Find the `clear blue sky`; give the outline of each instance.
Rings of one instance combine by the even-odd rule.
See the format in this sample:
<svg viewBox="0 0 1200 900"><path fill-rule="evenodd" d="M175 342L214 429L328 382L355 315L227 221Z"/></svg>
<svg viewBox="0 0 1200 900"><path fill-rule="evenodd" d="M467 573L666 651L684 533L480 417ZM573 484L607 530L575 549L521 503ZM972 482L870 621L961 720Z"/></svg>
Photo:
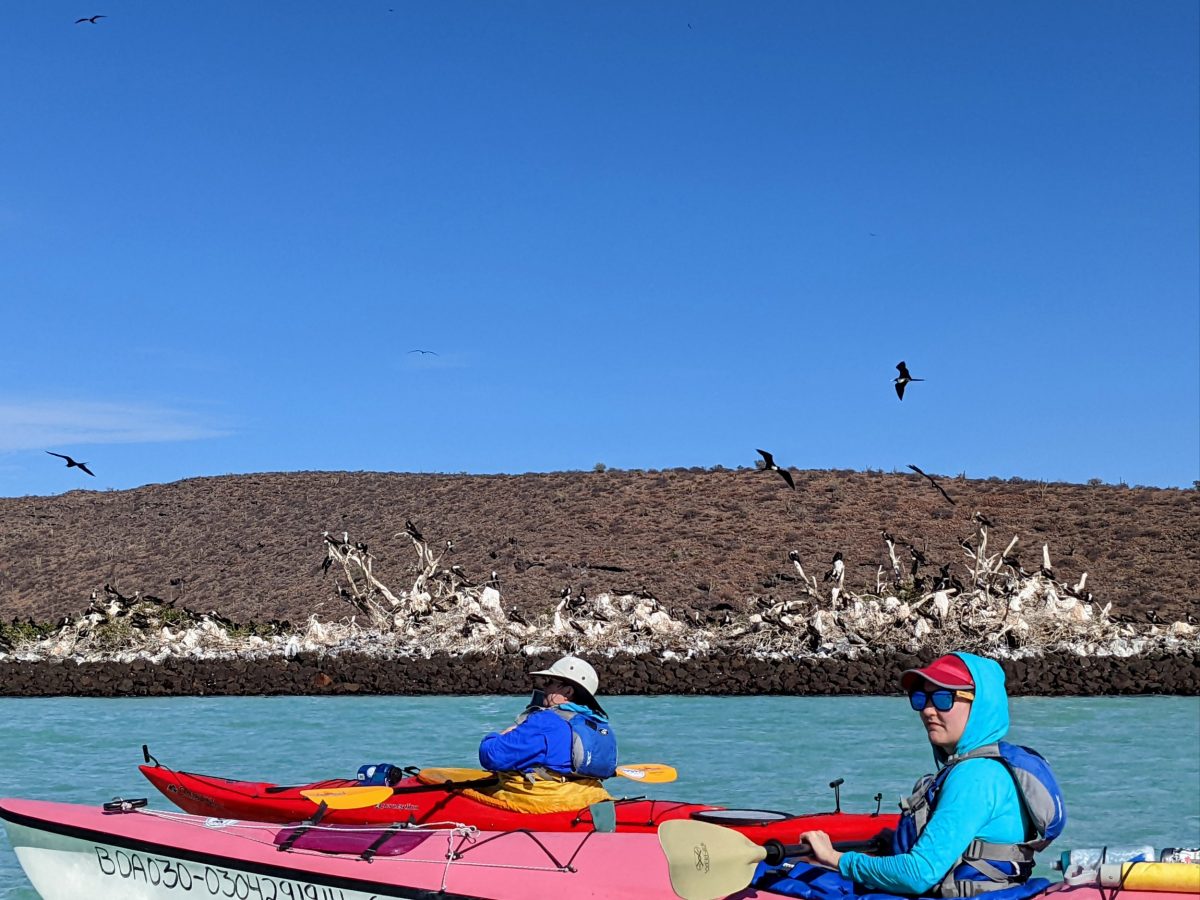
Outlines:
<svg viewBox="0 0 1200 900"><path fill-rule="evenodd" d="M127 487L199 475L306 469L501 472L753 464L759 446L795 468L922 468L937 473L1190 486L1200 475L1200 9L1193 0L994 3L634 2L314 3L13 0L0 21L0 306L5 338L0 364L0 495ZM901 358L919 378L899 403L890 384ZM90 462L94 481L43 453L49 448Z"/></svg>

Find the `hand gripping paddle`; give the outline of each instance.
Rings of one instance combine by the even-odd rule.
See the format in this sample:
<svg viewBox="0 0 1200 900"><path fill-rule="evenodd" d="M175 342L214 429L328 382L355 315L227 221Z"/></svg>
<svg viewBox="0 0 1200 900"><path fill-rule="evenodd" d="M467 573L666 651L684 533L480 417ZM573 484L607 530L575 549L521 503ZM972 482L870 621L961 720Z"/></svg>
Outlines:
<svg viewBox="0 0 1200 900"><path fill-rule="evenodd" d="M758 864L764 860L776 866L786 858L805 855L810 849L807 844L785 845L773 838L761 846L738 832L725 827L685 819L665 821L658 829L659 840L667 860L673 891L684 900L716 900L742 890L750 884ZM840 851L872 849L875 841L838 842L833 846Z"/></svg>

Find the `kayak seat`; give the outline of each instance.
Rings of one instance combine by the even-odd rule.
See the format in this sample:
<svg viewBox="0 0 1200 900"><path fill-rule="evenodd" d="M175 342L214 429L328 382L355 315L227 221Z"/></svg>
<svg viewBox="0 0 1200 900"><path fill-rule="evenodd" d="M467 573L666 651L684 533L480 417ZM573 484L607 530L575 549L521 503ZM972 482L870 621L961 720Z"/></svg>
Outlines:
<svg viewBox="0 0 1200 900"><path fill-rule="evenodd" d="M476 781L493 777L493 773L484 770L471 768L435 767L431 768L422 768L416 775L417 780L423 784L446 784L457 782Z"/></svg>

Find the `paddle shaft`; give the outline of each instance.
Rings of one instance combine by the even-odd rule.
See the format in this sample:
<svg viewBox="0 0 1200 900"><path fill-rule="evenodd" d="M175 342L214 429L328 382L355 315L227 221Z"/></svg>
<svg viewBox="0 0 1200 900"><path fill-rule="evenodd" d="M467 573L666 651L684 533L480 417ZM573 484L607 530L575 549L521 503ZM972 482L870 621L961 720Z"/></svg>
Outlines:
<svg viewBox="0 0 1200 900"><path fill-rule="evenodd" d="M315 803L326 801L334 809L355 809L378 805L392 796L424 792L456 792L464 789L488 787L499 783L499 777L493 774L483 778L396 787L357 785L349 785L342 788L305 790L301 792L302 796ZM616 774L628 779L645 783L663 783L675 780L676 774L674 768L661 764L643 764L636 766L618 766Z"/></svg>
<svg viewBox="0 0 1200 900"><path fill-rule="evenodd" d="M811 852L811 847L805 843L786 845L776 839L770 839L764 843L763 847L766 852L765 861L768 865L777 866L787 859L807 855ZM875 839L861 841L848 841L836 842L832 844L833 848L839 852L866 851L877 849L877 843Z"/></svg>

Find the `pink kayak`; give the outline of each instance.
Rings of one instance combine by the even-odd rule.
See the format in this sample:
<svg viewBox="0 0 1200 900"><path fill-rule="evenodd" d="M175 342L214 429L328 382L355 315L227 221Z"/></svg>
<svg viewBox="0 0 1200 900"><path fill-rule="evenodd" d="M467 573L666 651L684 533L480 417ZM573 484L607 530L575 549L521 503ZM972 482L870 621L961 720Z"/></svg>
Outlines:
<svg viewBox="0 0 1200 900"><path fill-rule="evenodd" d="M659 836L649 833L483 832L456 824L411 826L279 825L195 816L179 812L127 807L109 812L99 807L17 799L0 799L0 814L19 862L44 900L165 900L182 896L244 900L377 900L384 898L421 898L427 900L566 900L609 898L672 900L675 896ZM1097 888L1054 886L1055 900L1111 900L1112 892ZM1195 900L1196 894L1121 890L1121 900ZM728 896L740 898L778 898L772 892L747 890Z"/></svg>
<svg viewBox="0 0 1200 900"><path fill-rule="evenodd" d="M522 900L572 900L576 898L673 898L665 860L655 834L491 832L449 824L445 827L315 826L311 828L201 817L179 812L145 809L107 813L98 807L6 798L0 802L0 813L17 856L31 882L45 900L142 900L190 897L247 900L381 900L387 898Z"/></svg>

